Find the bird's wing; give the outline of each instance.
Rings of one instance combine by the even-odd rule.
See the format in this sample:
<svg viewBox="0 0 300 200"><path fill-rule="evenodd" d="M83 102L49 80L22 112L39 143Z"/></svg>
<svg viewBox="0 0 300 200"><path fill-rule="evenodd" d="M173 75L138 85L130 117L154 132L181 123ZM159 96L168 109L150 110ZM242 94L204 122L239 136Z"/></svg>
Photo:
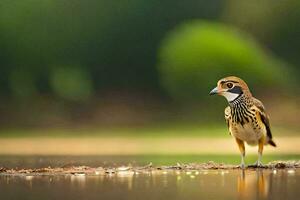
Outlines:
<svg viewBox="0 0 300 200"><path fill-rule="evenodd" d="M224 114L225 112L225 120L229 130L229 134L231 134L230 129L230 125L229 121L231 114L231 109L228 105L225 109Z"/></svg>
<svg viewBox="0 0 300 200"><path fill-rule="evenodd" d="M269 118L267 114L266 113L265 108L262 102L259 100L255 98L253 98L254 102L254 105L258 108L261 119L266 128L268 138L271 139L272 139L272 135L270 127Z"/></svg>

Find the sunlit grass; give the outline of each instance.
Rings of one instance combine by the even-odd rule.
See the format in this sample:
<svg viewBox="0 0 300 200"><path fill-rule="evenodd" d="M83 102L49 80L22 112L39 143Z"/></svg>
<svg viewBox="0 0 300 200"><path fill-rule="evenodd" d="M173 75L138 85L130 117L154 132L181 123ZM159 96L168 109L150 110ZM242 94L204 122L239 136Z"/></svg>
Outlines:
<svg viewBox="0 0 300 200"><path fill-rule="evenodd" d="M151 161L153 164L158 165L173 165L179 163L200 163L212 161L217 163L234 164L239 164L240 162L240 156L238 153L235 155L230 154L228 155L219 155L215 154L209 155L172 155L173 156L168 155L164 155L150 156L152 155L141 156L137 158L137 161L145 163ZM277 160L298 160L300 159L300 155L264 155L263 158L263 162L266 163ZM252 164L257 160L257 156L255 155L247 155L244 161L248 164Z"/></svg>
<svg viewBox="0 0 300 200"><path fill-rule="evenodd" d="M0 155L0 165L8 167L46 167L50 166L55 167L60 167L66 165L85 165L93 167L102 166L110 166L110 167L123 165L142 166L152 163L153 166L170 165L184 164L195 163L203 163L211 161L218 163L231 164L236 165L240 164L240 158L239 154L217 155L219 154L200 155L196 154L178 155L163 155L125 155L119 156L115 155L97 156L50 156L52 155L44 156L36 156L32 155L28 156ZM300 154L293 154L289 155L263 155L263 163L267 164L268 163L273 161L284 160L300 160ZM246 155L246 164L252 164L256 161L257 157L256 155Z"/></svg>
<svg viewBox="0 0 300 200"><path fill-rule="evenodd" d="M144 138L155 137L153 138L186 137L229 137L229 133L227 127L224 125L215 124L217 125L205 125L207 126L199 125L177 125L157 127L118 128L78 128L44 129L16 129L0 130L0 137L68 137L101 137L108 138L113 137ZM290 129L283 127L273 127L272 131L274 137L279 136L300 136L299 131L294 129Z"/></svg>

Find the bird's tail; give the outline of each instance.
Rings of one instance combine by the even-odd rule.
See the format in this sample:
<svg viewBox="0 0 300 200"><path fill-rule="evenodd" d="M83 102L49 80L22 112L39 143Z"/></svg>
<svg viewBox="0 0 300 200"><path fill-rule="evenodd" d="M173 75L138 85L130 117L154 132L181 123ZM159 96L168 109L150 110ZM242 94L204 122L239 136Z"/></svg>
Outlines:
<svg viewBox="0 0 300 200"><path fill-rule="evenodd" d="M274 147L276 147L277 146L275 142L271 139L268 140L268 144L269 144Z"/></svg>

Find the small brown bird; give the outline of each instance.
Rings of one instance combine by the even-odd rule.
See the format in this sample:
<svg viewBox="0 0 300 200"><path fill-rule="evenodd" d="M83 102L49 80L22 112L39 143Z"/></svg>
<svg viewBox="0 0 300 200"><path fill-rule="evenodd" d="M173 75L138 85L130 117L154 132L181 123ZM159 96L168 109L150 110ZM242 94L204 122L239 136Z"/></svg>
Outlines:
<svg viewBox="0 0 300 200"><path fill-rule="evenodd" d="M246 83L241 79L237 77L233 76L229 76L218 81L217 87L213 89L210 93L210 95L218 94L223 96L228 100L229 106L225 108L225 119L230 133L235 139L237 143L241 153L241 168L245 168L244 156L245 158L245 147L244 142L250 145L258 145L258 161L253 165L258 166L262 166L261 159L264 145L270 144L272 146L276 147L275 143L272 139L272 135L270 127L269 118L265 111L264 105L257 99L253 97Z"/></svg>

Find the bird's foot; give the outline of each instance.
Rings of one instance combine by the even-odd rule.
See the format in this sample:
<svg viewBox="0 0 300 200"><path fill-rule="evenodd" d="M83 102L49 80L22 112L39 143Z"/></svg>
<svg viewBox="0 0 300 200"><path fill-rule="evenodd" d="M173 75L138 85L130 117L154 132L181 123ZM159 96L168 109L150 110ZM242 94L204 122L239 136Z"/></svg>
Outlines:
<svg viewBox="0 0 300 200"><path fill-rule="evenodd" d="M261 161L256 161L254 164L250 165L248 165L248 167L257 168L264 168L265 167Z"/></svg>
<svg viewBox="0 0 300 200"><path fill-rule="evenodd" d="M245 163L243 162L238 166L242 169L245 169L246 167Z"/></svg>

